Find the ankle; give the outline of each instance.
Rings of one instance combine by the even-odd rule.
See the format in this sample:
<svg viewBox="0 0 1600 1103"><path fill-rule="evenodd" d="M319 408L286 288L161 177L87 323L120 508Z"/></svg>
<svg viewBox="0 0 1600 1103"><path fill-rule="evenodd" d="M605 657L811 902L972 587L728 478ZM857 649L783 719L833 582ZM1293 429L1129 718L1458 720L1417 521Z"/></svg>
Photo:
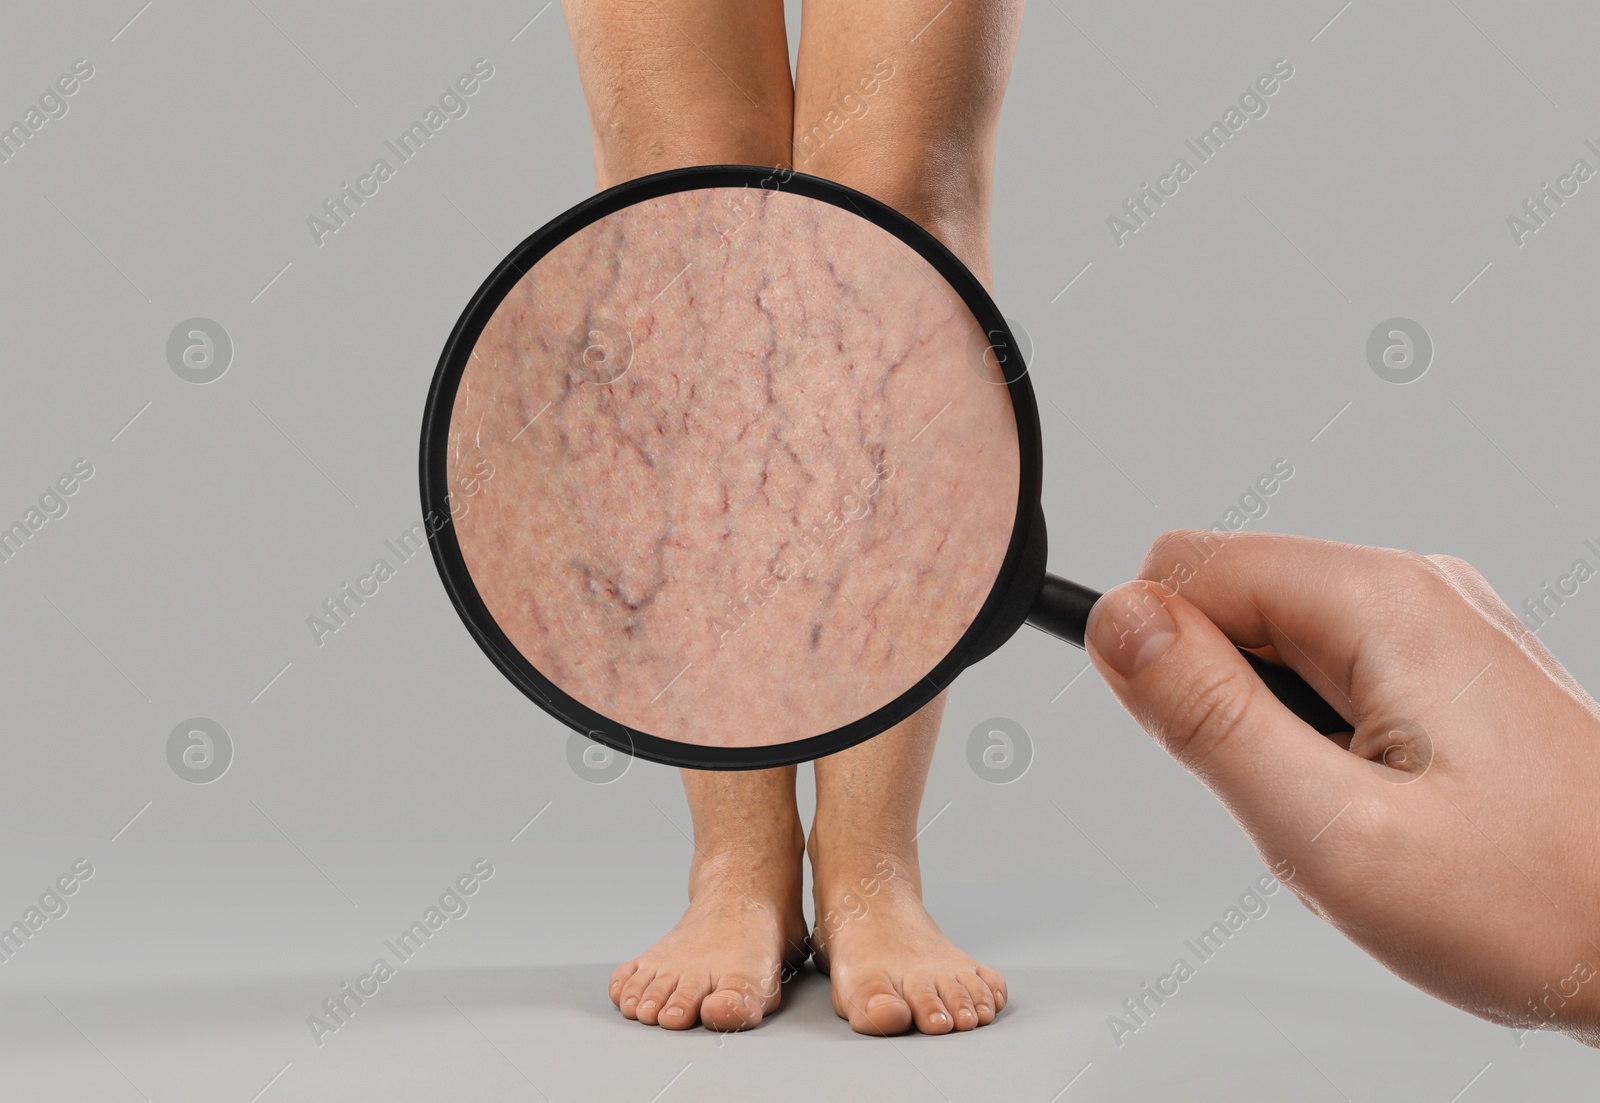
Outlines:
<svg viewBox="0 0 1600 1103"><path fill-rule="evenodd" d="M698 135L677 132L664 136L658 133L636 135L631 130L596 136L593 143L597 183L601 189L651 174L700 165L743 164L759 167L789 168L789 152L780 141L773 140L772 135L781 132L777 127L747 125L741 132L722 126L708 128Z"/></svg>
<svg viewBox="0 0 1600 1103"><path fill-rule="evenodd" d="M866 149L845 148L819 155L810 162L795 165L798 169L842 183L884 202L923 227L960 258L987 285L990 280L989 210L992 185L986 167L968 154L935 158L934 151L920 147L902 149L898 155L886 157L877 146Z"/></svg>
<svg viewBox="0 0 1600 1103"><path fill-rule="evenodd" d="M691 898L702 892L724 889L746 894L753 892L799 896L803 874L804 838L797 821L793 834L786 837L730 840L708 843L698 842L691 863L689 881Z"/></svg>
<svg viewBox="0 0 1600 1103"><path fill-rule="evenodd" d="M837 839L814 828L805 848L813 871L814 892L817 896L872 895L891 884L898 891L909 890L921 896L920 868L915 840L888 833L881 836L853 836L848 839Z"/></svg>

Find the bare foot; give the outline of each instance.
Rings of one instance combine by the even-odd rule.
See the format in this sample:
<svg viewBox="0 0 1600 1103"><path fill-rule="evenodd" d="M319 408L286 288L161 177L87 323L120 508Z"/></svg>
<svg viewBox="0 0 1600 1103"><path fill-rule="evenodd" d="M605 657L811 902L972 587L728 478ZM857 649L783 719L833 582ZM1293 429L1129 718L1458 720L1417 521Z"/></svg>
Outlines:
<svg viewBox="0 0 1600 1103"><path fill-rule="evenodd" d="M818 847L814 834L811 843L817 923L811 944L819 970L830 976L833 1007L857 1032L876 1035L901 1034L913 1028L928 1035L962 1031L989 1024L1008 1001L1004 978L995 970L976 962L947 939L922 904L919 872L915 861L883 851L859 850L843 855Z"/></svg>
<svg viewBox="0 0 1600 1103"><path fill-rule="evenodd" d="M752 1028L779 1005L782 985L806 958L799 845L776 854L764 846L761 853L738 852L695 861L691 872L690 905L674 928L643 955L616 968L609 986L610 997L627 1018L669 1029L687 1029L698 1023L722 1031Z"/></svg>

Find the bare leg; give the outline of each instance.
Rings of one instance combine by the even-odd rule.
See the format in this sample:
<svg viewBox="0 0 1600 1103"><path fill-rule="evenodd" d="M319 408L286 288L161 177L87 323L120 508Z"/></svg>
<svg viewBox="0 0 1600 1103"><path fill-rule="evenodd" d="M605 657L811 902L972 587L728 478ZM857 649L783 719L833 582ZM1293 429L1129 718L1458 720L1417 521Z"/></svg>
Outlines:
<svg viewBox="0 0 1600 1103"><path fill-rule="evenodd" d="M643 955L618 967L610 982L610 995L625 1016L647 1024L682 1030L699 1022L721 1031L753 1027L780 1004L780 981L805 959L806 930L802 901L802 853L805 842L794 799L795 767L744 773L681 771L694 825L695 852L689 875L690 904L675 927Z"/></svg>
<svg viewBox="0 0 1600 1103"><path fill-rule="evenodd" d="M806 0L796 84L793 167L850 185L901 210L943 240L987 285L991 277L988 230L994 145L999 111L1020 24L1021 0L940 7L939 0L882 0L869 6L846 0ZM990 1022L1008 999L1004 979L951 944L923 907L915 834L919 807L944 708L942 696L914 717L872 741L816 762L817 812L806 847L813 865L816 926L812 941L819 966L831 975L834 1010L862 1033L893 1034L915 1027L926 1034L970 1029Z"/></svg>
<svg viewBox="0 0 1600 1103"><path fill-rule="evenodd" d="M869 5L843 0L806 0L795 86L793 161L797 170L841 181L894 206L935 234L986 283L990 282L989 227L994 153L998 119L1022 17L1023 0L982 0L948 5L942 13L940 0L880 0Z"/></svg>
<svg viewBox="0 0 1600 1103"><path fill-rule="evenodd" d="M766 166L788 165L793 98L782 0L562 0L590 115L597 180L601 188L654 172L693 165L732 163Z"/></svg>
<svg viewBox="0 0 1600 1103"><path fill-rule="evenodd" d="M597 183L602 188L649 173L696 164L788 165L792 94L781 0L563 0L591 118ZM610 981L610 996L625 1016L647 1024L682 1030L698 1023L723 1030L754 1026L780 1003L780 971L803 960L806 929L801 898L803 835L795 800L793 767L746 773L681 772L694 824L695 853L689 873L690 905L674 928L642 956L618 967Z"/></svg>

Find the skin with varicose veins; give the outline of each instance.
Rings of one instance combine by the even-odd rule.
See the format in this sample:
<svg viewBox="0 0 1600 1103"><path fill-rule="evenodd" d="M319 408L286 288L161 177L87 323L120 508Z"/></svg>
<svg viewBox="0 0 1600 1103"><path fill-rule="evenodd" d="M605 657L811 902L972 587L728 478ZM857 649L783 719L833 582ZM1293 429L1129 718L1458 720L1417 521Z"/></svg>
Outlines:
<svg viewBox="0 0 1600 1103"><path fill-rule="evenodd" d="M455 526L465 560L485 605L520 653L569 695L633 730L699 744L754 747L831 731L893 701L930 671L961 638L991 591L1014 527L1019 471L1015 420L998 369L971 351L987 345L969 309L929 264L896 239L853 213L799 195L731 187L667 195L608 215L555 247L517 284L483 330L459 385L452 417L449 458L452 474L494 473Z"/></svg>

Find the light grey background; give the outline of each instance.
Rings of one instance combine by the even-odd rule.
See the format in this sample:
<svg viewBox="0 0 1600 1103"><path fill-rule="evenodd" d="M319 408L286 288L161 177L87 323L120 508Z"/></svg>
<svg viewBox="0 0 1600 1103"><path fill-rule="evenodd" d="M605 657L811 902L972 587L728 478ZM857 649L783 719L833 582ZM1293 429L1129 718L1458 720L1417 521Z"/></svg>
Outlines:
<svg viewBox="0 0 1600 1103"><path fill-rule="evenodd" d="M80 56L96 74L0 173L0 320L8 398L0 409L0 522L11 524L79 457L96 473L0 572L6 741L0 779L0 919L9 924L80 857L97 872L0 974L0 1095L13 1099L155 1100L840 1098L1526 1100L1592 1083L1594 1054L1557 1036L1516 1037L1430 1000L1398 982L1284 895L1120 1049L1105 1020L1249 886L1262 865L1222 809L1131 723L1074 650L1030 631L962 677L923 807L927 898L958 944L1009 973L1014 1003L999 1024L964 1037L866 1040L832 1017L823 981L803 980L787 1010L748 1036L672 1035L621 1021L603 992L611 966L645 948L678 917L691 844L676 773L643 762L601 787L568 767L565 732L505 683L466 635L427 560L412 560L320 648L305 621L417 518L416 428L439 349L469 294L513 243L592 191L588 125L559 5L100 1L7 7L0 42L0 122L12 119ZM1044 420L1053 569L1101 587L1130 576L1160 530L1213 524L1280 457L1296 471L1253 526L1469 558L1515 607L1597 540L1593 307L1600 181L1591 182L1520 249L1505 219L1600 137L1599 11L1577 4L1303 2L1124 5L1038 0L1028 10L1000 133L994 229L997 301L1031 333ZM497 873L431 944L319 1050L304 1021L478 857ZM1148 225L1117 247L1105 220L1281 56L1295 77ZM480 56L496 69L469 106L320 248L304 222ZM1438 350L1420 381L1396 387L1367 367L1368 332L1393 315L1419 320ZM219 321L236 347L230 370L205 387L179 380L165 360L172 327L195 315ZM1031 732L1035 761L1018 782L990 785L967 765L966 733L997 715ZM1600 686L1600 592L1581 591L1541 634L1579 680ZM168 733L196 715L224 726L236 757L220 780L193 786L167 764Z"/></svg>

